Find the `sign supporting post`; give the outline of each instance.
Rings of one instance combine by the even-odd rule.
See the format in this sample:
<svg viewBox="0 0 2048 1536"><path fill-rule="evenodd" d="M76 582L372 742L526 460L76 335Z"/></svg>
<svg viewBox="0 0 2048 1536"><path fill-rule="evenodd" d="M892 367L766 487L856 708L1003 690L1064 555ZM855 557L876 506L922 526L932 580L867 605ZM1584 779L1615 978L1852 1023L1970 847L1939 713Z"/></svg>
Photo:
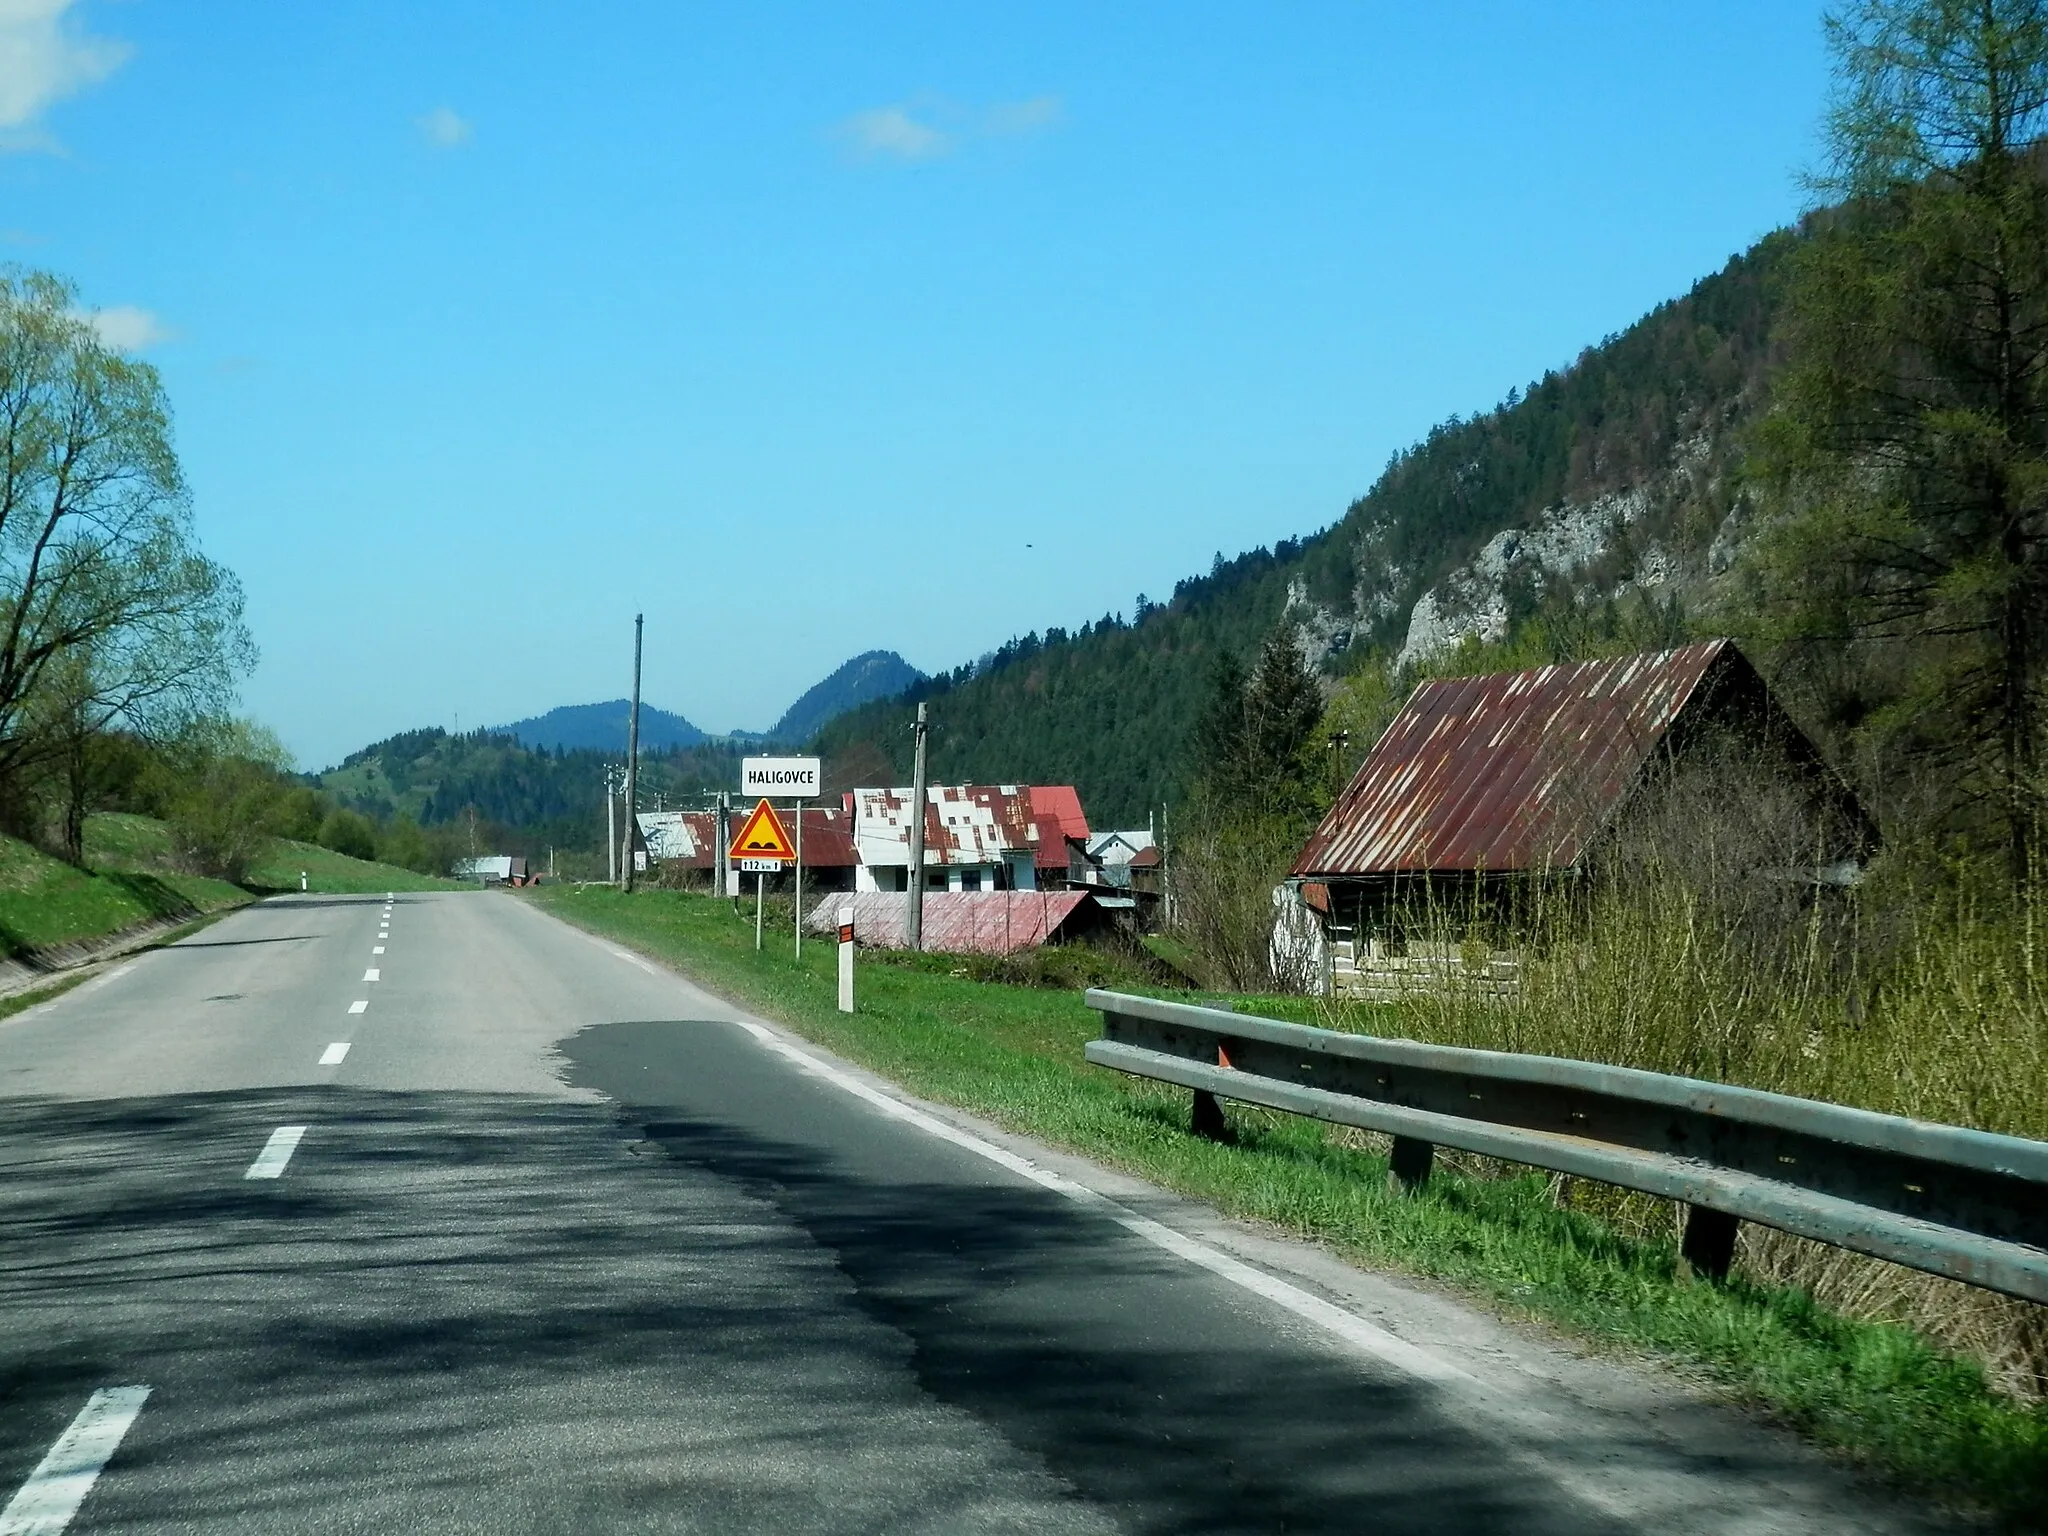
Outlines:
<svg viewBox="0 0 2048 1536"><path fill-rule="evenodd" d="M854 963L855 947L853 922L847 921L839 925L838 968L838 1010L851 1015L855 1011L854 998Z"/></svg>
<svg viewBox="0 0 2048 1536"><path fill-rule="evenodd" d="M799 799L794 810L796 821L795 850L795 886L794 890L795 910L795 957L799 962L801 958L803 923L802 906L803 852L803 824L804 810L803 803Z"/></svg>
<svg viewBox="0 0 2048 1536"><path fill-rule="evenodd" d="M738 860L739 872L757 874L756 952L762 948L765 917L765 883L768 873L780 873L796 851L771 802L763 797L743 824L728 850L729 856Z"/></svg>

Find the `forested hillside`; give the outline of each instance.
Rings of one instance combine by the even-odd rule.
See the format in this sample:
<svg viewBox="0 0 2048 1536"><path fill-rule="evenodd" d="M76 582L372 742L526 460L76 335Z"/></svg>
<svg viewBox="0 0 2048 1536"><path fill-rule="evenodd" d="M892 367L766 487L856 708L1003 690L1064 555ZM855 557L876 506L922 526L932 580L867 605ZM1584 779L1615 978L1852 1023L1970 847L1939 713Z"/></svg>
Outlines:
<svg viewBox="0 0 2048 1536"><path fill-rule="evenodd" d="M456 736L433 727L398 735L359 751L318 778L319 786L344 806L380 821L402 816L429 828L461 822L473 815L491 843L484 851L530 853L551 846L602 850L604 844L606 772L619 755L591 750L533 750L507 735L480 731ZM692 746L642 752L639 785L642 809L737 785L744 744L719 739Z"/></svg>
<svg viewBox="0 0 2048 1536"><path fill-rule="evenodd" d="M623 752L627 744L631 702L624 698L601 703L556 707L539 716L488 729L488 734L514 738L527 747L543 750L583 750ZM639 736L644 750L693 746L707 740L707 734L681 715L642 703Z"/></svg>
<svg viewBox="0 0 2048 1536"><path fill-rule="evenodd" d="M898 780L908 777L909 711L919 697L931 702L930 772L938 779L1074 781L1096 822L1142 825L1149 809L1174 800L1186 784L1186 744L1221 652L1246 661L1283 617L1296 626L1309 659L1329 680L1391 657L1406 641L1417 601L1485 549L1506 548L1501 584L1509 622L1535 610L1560 580L1594 601L1653 587L1682 604L1699 602L1720 561L1714 542L1738 531L1734 427L1752 416L1762 397L1773 308L1772 272L1794 237L1775 234L1678 299L1481 415L1448 421L1390 462L1376 483L1327 530L1213 563L1210 573L1182 581L1163 604L1139 597L1130 616L1107 614L1071 635L1057 628L1010 642L982 666L967 666L833 721L816 738L825 755L890 764ZM1572 516L1593 529L1592 549L1566 569L1538 538L1518 563L1514 540L1490 544L1503 529L1540 529ZM1499 638L1485 618L1461 622L1449 589L1439 605L1446 634Z"/></svg>

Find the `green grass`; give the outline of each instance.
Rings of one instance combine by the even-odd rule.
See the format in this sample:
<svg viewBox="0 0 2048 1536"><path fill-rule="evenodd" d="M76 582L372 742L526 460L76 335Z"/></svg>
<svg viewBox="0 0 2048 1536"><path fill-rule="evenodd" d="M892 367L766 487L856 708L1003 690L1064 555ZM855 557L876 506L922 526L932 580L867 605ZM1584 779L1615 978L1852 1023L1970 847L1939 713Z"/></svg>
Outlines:
<svg viewBox="0 0 2048 1536"><path fill-rule="evenodd" d="M96 938L154 919L214 911L248 900L247 894L226 883L151 868L144 859L127 860L107 845L96 845L94 836L103 817L88 822L88 870L77 869L14 839L0 838L0 954ZM135 836L131 829L115 828L116 843Z"/></svg>
<svg viewBox="0 0 2048 1536"><path fill-rule="evenodd" d="M1359 1262L1442 1281L1503 1311L1538 1317L1608 1347L1651 1352L1908 1483L1998 1511L2014 1529L2041 1530L2048 1505L2048 1410L2025 1407L1988 1389L1980 1369L1900 1327L1842 1319L1795 1290L1683 1282L1673 1243L1626 1238L1586 1212L1558 1207L1543 1176L1483 1177L1446 1168L1419 1198L1389 1192L1386 1159L1356 1136L1300 1119L1232 1106L1237 1145L1223 1147L1186 1134L1186 1098L1084 1064L1081 1049L1099 1027L1077 993L979 982L942 963L862 964L858 974L859 1014L838 1014L832 945L812 944L796 963L786 928L756 956L751 917L712 897L555 886L532 893L542 908L638 948L914 1091L1341 1250Z"/></svg>
<svg viewBox="0 0 2048 1536"><path fill-rule="evenodd" d="M306 872L310 891L339 894L355 894L375 892L474 889L468 883L422 875L398 866L357 859L311 844L279 839L272 846L272 850L251 869L246 881L252 889L275 891L298 891L301 872Z"/></svg>
<svg viewBox="0 0 2048 1536"><path fill-rule="evenodd" d="M246 885L253 891L297 891L301 870L307 873L311 891L344 894L394 890L467 889L466 883L424 876L398 866L358 859L312 844L279 838L249 872ZM105 813L88 818L85 841L88 862L98 867L148 871L176 886L201 886L224 892L237 889L224 883L176 873L172 870L170 829L160 820L140 815Z"/></svg>
<svg viewBox="0 0 2048 1536"><path fill-rule="evenodd" d="M77 973L65 976L51 983L22 992L0 998L0 1021L60 996L89 979L90 970L82 970Z"/></svg>

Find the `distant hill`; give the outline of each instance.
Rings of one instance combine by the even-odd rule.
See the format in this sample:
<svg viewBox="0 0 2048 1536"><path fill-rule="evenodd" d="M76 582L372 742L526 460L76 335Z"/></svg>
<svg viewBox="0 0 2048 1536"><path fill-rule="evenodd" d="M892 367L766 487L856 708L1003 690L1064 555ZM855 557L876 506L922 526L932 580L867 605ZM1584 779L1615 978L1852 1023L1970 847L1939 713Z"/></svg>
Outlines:
<svg viewBox="0 0 2048 1536"><path fill-rule="evenodd" d="M345 806L383 819L404 814L429 827L458 821L471 810L529 852L547 845L602 850L605 821L604 786L607 768L617 763L623 751L585 748L526 747L508 735L480 731L453 737L436 727L399 734L363 749L317 777L318 784ZM643 751L639 780L643 810L673 804L738 784L740 744L714 738L686 746L650 746Z"/></svg>
<svg viewBox="0 0 2048 1536"><path fill-rule="evenodd" d="M926 676L893 651L875 650L853 657L801 696L766 735L773 740L792 745L805 744L831 720L859 706L899 695Z"/></svg>
<svg viewBox="0 0 2048 1536"><path fill-rule="evenodd" d="M488 734L513 737L529 749L554 751L624 751L627 745L630 701L624 698L600 703L558 707L536 717L489 729ZM707 740L708 734L682 716L643 703L640 714L640 743L645 751L694 746Z"/></svg>

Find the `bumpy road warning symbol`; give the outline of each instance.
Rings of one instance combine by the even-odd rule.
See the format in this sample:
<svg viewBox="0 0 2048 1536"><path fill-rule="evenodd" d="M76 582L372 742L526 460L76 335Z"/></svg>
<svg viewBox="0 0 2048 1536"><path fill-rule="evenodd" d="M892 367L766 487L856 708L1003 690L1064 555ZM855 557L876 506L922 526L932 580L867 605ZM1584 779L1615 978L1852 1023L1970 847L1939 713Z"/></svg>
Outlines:
<svg viewBox="0 0 2048 1536"><path fill-rule="evenodd" d="M769 801L763 798L744 824L730 846L729 856L736 859L759 860L767 859L792 860L796 857L794 846Z"/></svg>

